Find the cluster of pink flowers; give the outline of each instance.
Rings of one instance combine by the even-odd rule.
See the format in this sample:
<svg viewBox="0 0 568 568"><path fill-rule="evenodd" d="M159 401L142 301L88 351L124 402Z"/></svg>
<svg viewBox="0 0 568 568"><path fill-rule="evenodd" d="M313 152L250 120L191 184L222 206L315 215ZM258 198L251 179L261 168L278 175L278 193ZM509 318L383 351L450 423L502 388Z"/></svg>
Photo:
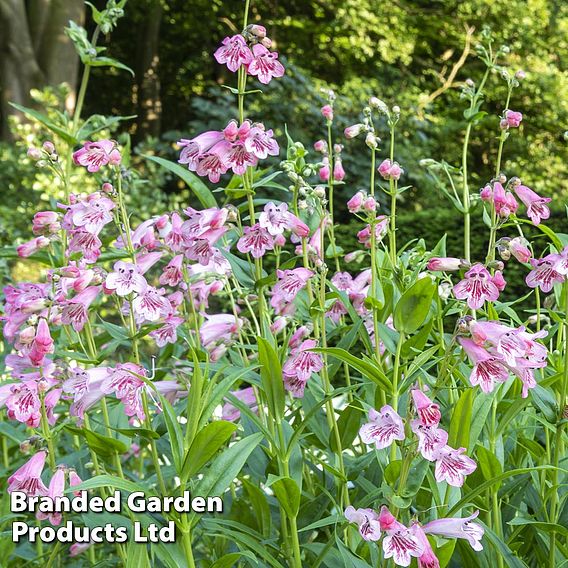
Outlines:
<svg viewBox="0 0 568 568"><path fill-rule="evenodd" d="M75 471L63 465L58 466L50 481L49 485L47 488L41 478L42 472L44 468L47 455L46 451L41 450L36 453L22 466L17 470L8 478L7 489L8 493L17 492L23 492L29 497L49 497L54 503L57 497L63 497L67 478L69 487L75 487L83 482ZM48 520L52 525L56 526L60 524L62 520L62 514L57 512L51 513L44 513L39 510L36 514L37 520ZM75 496L80 493L74 492Z"/></svg>
<svg viewBox="0 0 568 568"><path fill-rule="evenodd" d="M527 215L535 225L539 225L543 219L548 219L550 216L550 211L547 205L552 199L540 196L531 189L526 186L522 185L518 178L512 178L509 182L509 187L511 187L518 198L525 206L527 210ZM488 184L481 189L480 196L483 201L493 204L496 214L500 217L505 219L517 212L519 205L513 193L510 189L505 189L500 181L494 181L492 184Z"/></svg>
<svg viewBox="0 0 568 568"><path fill-rule="evenodd" d="M182 148L178 162L187 165L188 169L195 172L201 177L207 176L211 182L217 183L222 175L230 169L237 175L243 175L247 168L257 165L259 159L265 159L269 156L277 156L279 152L279 147L272 130L266 130L262 123L253 123L247 120L240 125L232 119L222 131L211 130L200 134L192 139L181 139L176 143Z"/></svg>
<svg viewBox="0 0 568 568"><path fill-rule="evenodd" d="M511 373L520 379L523 387L522 392L523 399L528 396L528 390L535 387L537 383L534 376L534 369L546 367L548 351L545 346L535 340L548 336L545 330L535 333L528 332L525 327L511 328L501 323L494 321L483 321L471 320L469 324L471 338L461 336L458 340L471 361L473 368L469 378L472 385L479 385L484 393L492 392L497 384L507 381Z"/></svg>
<svg viewBox="0 0 568 568"><path fill-rule="evenodd" d="M340 144L333 144L333 172L331 171L330 158L330 152L328 147L328 143L325 140L321 139L314 143L314 148L317 152L322 154L322 161L321 166L319 169L319 176L321 181L325 182L329 181L331 174L334 180L340 182L345 178L345 172L342 163L341 153L344 147ZM331 105L327 105L322 108L322 113L324 117L331 117L331 121L333 118L333 111ZM328 108L332 110L329 111L325 110Z"/></svg>
<svg viewBox="0 0 568 568"><path fill-rule="evenodd" d="M500 128L504 130L511 128L517 128L520 126L523 116L521 112L511 110L507 109L504 113L503 117L500 121Z"/></svg>
<svg viewBox="0 0 568 568"><path fill-rule="evenodd" d="M411 428L419 440L418 449L424 459L435 462L435 477L438 482L445 481L450 485L457 487L462 487L466 475L471 474L477 467L475 462L465 454L466 448L455 449L447 445L448 433L439 427L441 416L438 405L434 403L419 389L412 389L412 397L418 418L411 422ZM406 438L403 420L391 406L385 405L378 411L372 408L369 411L369 422L363 425L358 433L365 444L372 444L378 449L388 448L395 440L402 441Z"/></svg>
<svg viewBox="0 0 568 568"><path fill-rule="evenodd" d="M526 284L531 288L539 287L543 292L547 293L551 291L554 285L565 282L568 278L568 245L559 253L552 253L540 259L530 259L533 268L526 278Z"/></svg>
<svg viewBox="0 0 568 568"><path fill-rule="evenodd" d="M101 167L108 165L118 165L121 161L121 155L118 149L115 141L106 139L94 142L90 141L85 143L80 149L73 153L73 159L76 165L85 166L89 173L93 173L98 172Z"/></svg>
<svg viewBox="0 0 568 568"><path fill-rule="evenodd" d="M286 71L283 66L278 60L278 53L268 49L272 46L272 41L266 35L266 28L260 25L249 25L242 33L229 37L224 38L220 47L215 51L214 56L218 63L225 64L230 71L235 72L243 67L248 75L257 77L261 83L267 84L275 77L282 77Z"/></svg>
<svg viewBox="0 0 568 568"><path fill-rule="evenodd" d="M439 568L440 564L427 538L428 534L436 535L446 538L459 538L467 540L474 550L479 551L483 549L481 542L484 532L483 527L476 523L472 522L478 515L479 511L466 518L444 518L432 521L424 525L414 521L409 528L399 522L386 506L382 506L379 513L369 508L362 508L356 509L352 506L348 506L344 513L347 520L358 525L360 535L365 541L377 542L383 537L382 547L385 559L392 558L396 565L406 567L410 565L413 557L417 559L419 568Z"/></svg>

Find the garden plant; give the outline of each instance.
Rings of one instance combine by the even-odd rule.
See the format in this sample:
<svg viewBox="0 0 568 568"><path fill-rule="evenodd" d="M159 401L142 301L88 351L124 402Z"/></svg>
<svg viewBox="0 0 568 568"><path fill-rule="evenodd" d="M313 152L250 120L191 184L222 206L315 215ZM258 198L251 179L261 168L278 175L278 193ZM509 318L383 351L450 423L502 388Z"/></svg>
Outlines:
<svg viewBox="0 0 568 568"><path fill-rule="evenodd" d="M2 380L0 387L2 466L1 565L48 566L285 567L561 567L568 561L566 432L568 381L568 235L547 228L551 198L537 194L521 171L507 170L508 140L520 134L524 110L519 104L525 72L508 66L508 49L497 45L488 29L479 34L475 50L486 71L462 84L463 123L461 163L448 163L439 155L422 160L454 215L463 219L463 254L448 257L446 236L429 247L420 234L401 243L396 204L407 189L405 164L397 161L397 125L405 110L374 95L365 107L353 110L348 129L337 128L334 91L325 91L320 140L275 139L274 126L246 113L249 100L262 101L262 88L287 73L263 25L249 22L249 0L237 28L210 56L232 73L233 83L220 86L236 98L238 111L212 130L188 133L177 142L178 163L150 153L143 158L180 178L192 192L192 202L143 220L128 205L139 178L131 166L131 149L104 134L122 119L81 116L92 67L105 67L124 74L130 70L96 45L100 34L109 34L121 18L125 1L110 0L103 11L93 7L94 35L72 22L66 30L83 62L82 80L74 112L50 117L25 106L18 109L51 135L27 153L65 195L30 219L31 239L3 253L39 265L35 280L5 282L2 299ZM23 492L30 497L73 497L83 490L105 499L120 490L121 512L11 512L9 494ZM158 498L182 496L188 490L192 497L222 497L222 512L139 511L125 504L132 493ZM499 150L489 158L495 174L480 188L470 184L469 145L481 120L493 124ZM149 535L151 525L175 527L175 542L98 539L93 528L108 525L131 532L135 522ZM350 191L342 155L366 156L368 185L364 190ZM347 209L359 226L356 250L346 250L333 215ZM524 294L513 301L503 301L510 265L523 272ZM501 81L507 86L498 117L484 111L485 93ZM482 218L487 248L483 257L471 257L472 220ZM23 521L46 538L12 540L13 523ZM46 541L67 525L73 537ZM333 200L339 189L350 194L348 202Z"/></svg>

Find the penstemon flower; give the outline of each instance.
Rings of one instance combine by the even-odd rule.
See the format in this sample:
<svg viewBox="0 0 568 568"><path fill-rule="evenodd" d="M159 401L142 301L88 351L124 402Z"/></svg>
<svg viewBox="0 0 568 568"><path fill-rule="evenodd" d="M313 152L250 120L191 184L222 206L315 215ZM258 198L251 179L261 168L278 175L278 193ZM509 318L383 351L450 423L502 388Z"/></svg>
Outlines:
<svg viewBox="0 0 568 568"><path fill-rule="evenodd" d="M445 480L450 485L456 487L461 487L464 482L465 476L471 474L477 467L476 462L464 454L465 448L454 449L447 445L435 452L434 456L436 460L435 473L436 481L440 482Z"/></svg>
<svg viewBox="0 0 568 568"><path fill-rule="evenodd" d="M491 276L490 272L481 264L477 263L472 266L465 274L465 278L453 287L453 291L454 295L457 299L466 300L468 306L474 310L480 309L486 301L492 302L498 299L500 291L504 288L504 280L497 275Z"/></svg>
<svg viewBox="0 0 568 568"><path fill-rule="evenodd" d="M370 422L363 425L359 432L362 441L366 444L374 444L377 449L382 449L390 446L396 440L405 440L404 427L402 419L394 410L390 405L384 405L379 412L372 408L370 409L368 414Z"/></svg>
<svg viewBox="0 0 568 568"><path fill-rule="evenodd" d="M423 526L423 531L427 534L433 534L449 538L459 538L467 540L473 549L477 551L484 550L481 541L484 534L483 527L471 521L479 516L479 510L465 518L445 518L432 521Z"/></svg>
<svg viewBox="0 0 568 568"><path fill-rule="evenodd" d="M313 374L321 371L323 364L323 359L320 355L310 350L317 346L317 341L313 340L304 340L301 344L293 348L288 359L285 362L282 368L285 388L295 397L302 397L307 382Z"/></svg>
<svg viewBox="0 0 568 568"><path fill-rule="evenodd" d="M366 509L362 508L356 509L352 506L348 506L345 510L344 514L346 519L350 522L358 524L359 532L364 540L369 541L378 541L381 537L381 533L379 520L379 515L371 509Z"/></svg>
<svg viewBox="0 0 568 568"><path fill-rule="evenodd" d="M543 219L548 219L550 216L550 210L546 204L551 202L551 198L542 197L529 188L523 185L515 185L515 191L518 197L526 207L528 216L535 225L539 225Z"/></svg>
<svg viewBox="0 0 568 568"><path fill-rule="evenodd" d="M86 167L88 172L93 173L98 172L100 168L109 164L114 165L120 164L122 158L115 141L106 139L95 142L87 142L78 150L73 155L73 159L76 164Z"/></svg>
<svg viewBox="0 0 568 568"><path fill-rule="evenodd" d="M13 473L7 480L7 491L10 493L16 491L24 492L29 496L44 496L48 494L48 489L41 480L41 476L47 455L46 451L39 451L31 457L29 461Z"/></svg>

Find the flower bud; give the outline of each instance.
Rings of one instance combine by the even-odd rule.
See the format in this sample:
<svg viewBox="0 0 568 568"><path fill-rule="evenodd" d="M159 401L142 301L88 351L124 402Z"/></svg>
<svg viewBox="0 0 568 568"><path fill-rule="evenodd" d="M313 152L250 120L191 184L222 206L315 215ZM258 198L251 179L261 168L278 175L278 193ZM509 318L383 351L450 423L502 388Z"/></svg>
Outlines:
<svg viewBox="0 0 568 568"><path fill-rule="evenodd" d="M41 159L42 155L41 151L37 148L33 147L29 147L27 151L27 156L32 159L37 161Z"/></svg>
<svg viewBox="0 0 568 568"><path fill-rule="evenodd" d="M275 334L276 334L282 331L286 326L289 320L285 317L277 317L270 327L271 332Z"/></svg>
<svg viewBox="0 0 568 568"><path fill-rule="evenodd" d="M327 152L327 142L323 140L319 140L314 143L314 150L321 153Z"/></svg>
<svg viewBox="0 0 568 568"><path fill-rule="evenodd" d="M55 148L54 144L50 141L45 141L42 145L43 150L47 153L50 154L51 154L55 152Z"/></svg>
<svg viewBox="0 0 568 568"><path fill-rule="evenodd" d="M320 199L325 197L326 193L326 191L324 187L320 185L319 185L315 187L313 192L316 197L320 198Z"/></svg>
<svg viewBox="0 0 568 568"><path fill-rule="evenodd" d="M356 213L360 212L364 202L366 196L363 192L359 191L350 199L347 203L348 210L352 213Z"/></svg>
<svg viewBox="0 0 568 568"><path fill-rule="evenodd" d="M367 211L372 212L370 211L375 211L377 208L377 203L374 197L370 196L364 201L363 208Z"/></svg>
<svg viewBox="0 0 568 568"><path fill-rule="evenodd" d="M515 78L519 80L522 80L526 78L526 74L524 70L518 70L515 74Z"/></svg>
<svg viewBox="0 0 568 568"><path fill-rule="evenodd" d="M428 262L427 266L428 270L435 271L454 271L458 270L463 267L463 263L462 259L451 257L432 257Z"/></svg>
<svg viewBox="0 0 568 568"><path fill-rule="evenodd" d="M106 182L102 184L101 190L105 193L109 194L113 192L114 190L114 188L112 184L108 182Z"/></svg>
<svg viewBox="0 0 568 568"><path fill-rule="evenodd" d="M332 106L328 104L329 105L324 105L320 110L323 117L329 121L332 121L334 116Z"/></svg>
<svg viewBox="0 0 568 568"><path fill-rule="evenodd" d="M380 99L376 97L371 97L369 100L369 105L373 108L377 109L380 112L384 114L388 114L388 106Z"/></svg>
<svg viewBox="0 0 568 568"><path fill-rule="evenodd" d="M344 134L347 139L351 139L356 137L364 130L365 126L361 123L357 123L347 127L344 131Z"/></svg>
<svg viewBox="0 0 568 568"><path fill-rule="evenodd" d="M366 137L365 140L366 145L371 149L376 149L380 140L379 138L375 136L376 135L371 132L369 132Z"/></svg>
<svg viewBox="0 0 568 568"><path fill-rule="evenodd" d="M481 199L486 202L491 202L493 197L493 192L491 187L488 183L488 185L481 189L480 194Z"/></svg>

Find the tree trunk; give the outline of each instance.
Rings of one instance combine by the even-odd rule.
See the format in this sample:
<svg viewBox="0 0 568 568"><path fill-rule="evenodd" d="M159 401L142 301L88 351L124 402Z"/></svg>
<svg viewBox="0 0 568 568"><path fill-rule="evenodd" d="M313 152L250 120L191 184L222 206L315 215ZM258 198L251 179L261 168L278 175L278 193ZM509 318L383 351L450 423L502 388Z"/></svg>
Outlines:
<svg viewBox="0 0 568 568"><path fill-rule="evenodd" d="M31 105L30 90L48 85L56 86L64 81L70 85L70 95L66 101L69 111L74 105L78 68L78 60L72 43L63 31L70 19L82 24L84 11L82 0L28 0L0 0L0 131L2 139L9 139L8 117L17 112L9 105L9 101L26 106Z"/></svg>
<svg viewBox="0 0 568 568"><path fill-rule="evenodd" d="M163 9L161 0L151 0L148 10L143 31L139 36L137 59L138 65L137 71L138 83L135 96L137 100L138 116L136 138L141 139L147 136L156 136L160 135L162 110L161 95L161 86L158 72L159 62L159 34Z"/></svg>

